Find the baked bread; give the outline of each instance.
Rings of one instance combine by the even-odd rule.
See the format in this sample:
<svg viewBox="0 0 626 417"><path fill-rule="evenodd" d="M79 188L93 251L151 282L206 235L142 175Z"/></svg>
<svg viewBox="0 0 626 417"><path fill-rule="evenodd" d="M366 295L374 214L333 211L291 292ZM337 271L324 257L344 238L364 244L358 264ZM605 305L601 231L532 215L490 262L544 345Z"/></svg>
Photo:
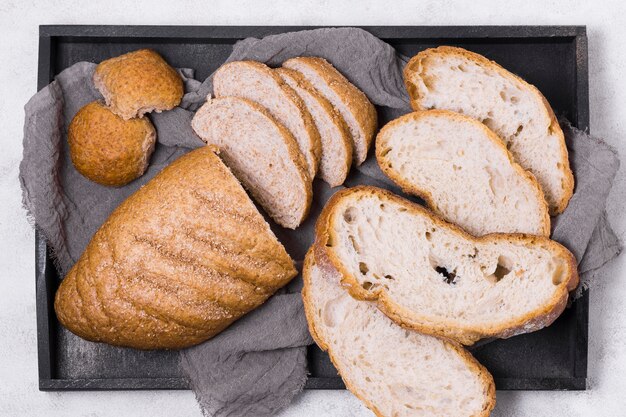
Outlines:
<svg viewBox="0 0 626 417"><path fill-rule="evenodd" d="M373 140L377 126L377 115L376 110L365 94L351 83L325 59L317 57L299 57L290 59L284 62L282 66L300 72L324 97L328 99L345 120L351 133L353 146L353 159L358 166L365 161L370 146Z"/></svg>
<svg viewBox="0 0 626 417"><path fill-rule="evenodd" d="M277 72L281 77L302 99L312 117L321 139L321 158L317 176L333 187L343 184L348 174L352 161L352 144L349 130L342 116L333 108L332 104L317 91L299 72L285 68L276 68Z"/></svg>
<svg viewBox="0 0 626 417"><path fill-rule="evenodd" d="M149 159L155 147L156 131L149 119L145 118L140 119L124 120L112 112L100 102L94 101L81 108L73 118L68 129L68 140L71 160L77 171L87 178L102 185L113 186L122 186L143 175L148 166Z"/></svg>
<svg viewBox="0 0 626 417"><path fill-rule="evenodd" d="M225 64L215 72L213 80L214 95L218 97L234 96L244 98L257 103L266 108L273 117L286 128L295 138L299 148L305 159L309 176L312 180L317 173L321 155L321 144L320 137L312 117L300 96L284 82L280 76L267 66L259 62L251 61L236 61Z"/></svg>
<svg viewBox="0 0 626 417"><path fill-rule="evenodd" d="M445 222L420 206L382 189L362 186L340 191L329 200L316 224L317 244L323 248L333 265L342 275L342 282L356 299L376 301L379 308L397 323L424 333L445 337L469 345L483 338L499 337L503 338L540 329L552 323L565 308L569 294L578 284L576 262L572 254L561 245L544 237L515 234L495 234L474 238L456 226Z"/></svg>
<svg viewBox="0 0 626 417"><path fill-rule="evenodd" d="M564 211L573 193L574 179L570 167L563 133L548 102L536 88L492 61L478 54L459 48L445 46L423 51L412 58L404 69L404 77L414 110L445 109L465 114L484 123L502 139L520 165L534 174L543 189L551 214L555 215Z"/></svg>
<svg viewBox="0 0 626 417"><path fill-rule="evenodd" d="M154 111L159 112L172 109L179 104L184 93L184 89L182 80L178 73L155 51L148 49L142 49L103 61L97 66L93 76L93 83L103 96L107 104L114 113L126 120L137 117L141 117L146 113Z"/></svg>
<svg viewBox="0 0 626 417"><path fill-rule="evenodd" d="M341 375L348 389L365 403L378 417L425 416L476 417L489 415L495 404L495 389L492 376L469 353L456 344L405 329L395 324L377 309L373 303L354 300L341 286L338 274L310 251L305 259L303 274L304 281L303 296L305 311L310 331L319 347L328 352L333 363Z"/></svg>
<svg viewBox="0 0 626 417"><path fill-rule="evenodd" d="M293 262L236 179L215 153L215 147L203 147L186 154L171 164L119 206L95 234L80 258L62 282L56 294L55 310L60 322L72 332L88 340L141 349L177 349L191 346L211 338L246 313L262 304L265 300L297 274Z"/></svg>
<svg viewBox="0 0 626 417"><path fill-rule="evenodd" d="M308 215L312 199L312 183L306 171L306 163L298 148L296 141L289 131L274 119L264 107L250 100L234 97L222 97L208 100L196 113L192 121L192 127L202 140L221 149L221 157L252 196L276 222L284 227L295 229Z"/></svg>
<svg viewBox="0 0 626 417"><path fill-rule="evenodd" d="M387 124L378 134L376 140L376 156L381 170L406 192L422 197L430 207L447 221L456 224L475 236L496 232L523 233L546 236L550 235L550 220L546 201L539 185L533 176L518 165L501 141L489 128L472 118L445 110L431 110L407 114Z"/></svg>

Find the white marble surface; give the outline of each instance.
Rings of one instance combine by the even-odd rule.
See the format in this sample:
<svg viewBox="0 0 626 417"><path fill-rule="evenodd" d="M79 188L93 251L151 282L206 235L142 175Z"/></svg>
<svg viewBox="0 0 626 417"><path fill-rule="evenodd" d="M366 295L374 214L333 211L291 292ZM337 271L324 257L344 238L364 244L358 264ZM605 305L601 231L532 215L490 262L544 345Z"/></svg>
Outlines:
<svg viewBox="0 0 626 417"><path fill-rule="evenodd" d="M0 154L0 261L2 271L0 283L0 416L201 416L191 392L88 392L46 393L37 391L37 378L34 267L34 233L24 216L17 177L22 148L23 105L35 91L39 24L308 25L440 25L587 24L589 40L591 129L620 151L621 155L626 155L626 50L623 43L626 38L626 2L617 1L481 1L345 1L227 0L200 2L163 0L107 1L64 1L0 0L0 110L2 150ZM589 390L582 392L498 392L498 404L493 415L498 417L573 416L625 416L626 410L626 256L622 256L598 272L598 284L591 295L589 363ZM298 396L280 416L372 416L351 394L342 391L308 391ZM626 201L626 179L623 169L618 175L608 206L610 219L620 237L626 233L626 218L622 215Z"/></svg>

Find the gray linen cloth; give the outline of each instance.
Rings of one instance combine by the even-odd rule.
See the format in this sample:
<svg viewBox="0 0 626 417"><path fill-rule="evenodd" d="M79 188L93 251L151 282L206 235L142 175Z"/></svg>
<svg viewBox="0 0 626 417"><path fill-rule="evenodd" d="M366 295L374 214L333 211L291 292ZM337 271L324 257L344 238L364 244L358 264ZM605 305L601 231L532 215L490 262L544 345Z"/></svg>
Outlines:
<svg viewBox="0 0 626 417"><path fill-rule="evenodd" d="M158 131L158 144L145 176L121 188L104 187L85 179L73 167L69 158L66 136L68 124L80 107L101 97L90 80L96 64L80 62L65 70L49 85L36 94L25 106L24 149L20 172L24 203L30 218L49 243L60 275L64 275L78 259L91 237L116 206L173 160L192 149L203 145L190 128L193 113L212 91L211 77L202 82L193 79L193 70L181 69L186 91L181 106L171 111L149 116ZM188 378L205 416L270 416L284 406L301 390L306 379L306 345L313 343L308 333L299 294L302 281L298 278L258 309L244 317L212 340L181 352L181 368ZM406 60L389 45L360 29L340 28L294 32L257 39L251 38L238 42L228 60L252 59L276 66L286 59L297 56L320 56L329 60L377 105L382 123L410 111L401 72ZM618 254L622 247L606 219L604 208L619 162L616 153L600 140L575 129L563 122L577 185L575 194L565 212L554 220L553 237L567 246L577 257L585 286L590 273ZM297 231L291 231L271 225L291 255L300 263L313 239L313 223L327 199L341 187L331 188L317 180L314 185L315 195L311 215ZM381 172L371 156L362 166L352 171L345 186L367 183L400 192Z"/></svg>

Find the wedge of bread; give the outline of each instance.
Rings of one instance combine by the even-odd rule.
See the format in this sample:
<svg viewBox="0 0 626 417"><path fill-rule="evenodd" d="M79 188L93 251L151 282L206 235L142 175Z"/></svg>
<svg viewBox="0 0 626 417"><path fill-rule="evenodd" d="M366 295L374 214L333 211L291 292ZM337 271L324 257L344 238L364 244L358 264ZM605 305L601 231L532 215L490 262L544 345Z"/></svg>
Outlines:
<svg viewBox="0 0 626 417"><path fill-rule="evenodd" d="M284 227L295 229L308 214L312 199L312 183L306 171L306 163L299 150L295 139L285 127L276 121L264 107L250 100L234 97L209 99L196 113L192 121L192 127L202 140L209 144L218 146L224 161L254 198L275 221Z"/></svg>
<svg viewBox="0 0 626 417"><path fill-rule="evenodd" d="M405 68L404 75L413 108L417 110L436 109L446 109L465 114L484 123L503 139L507 147L521 166L533 173L541 185L550 209L550 213L555 215L564 211L573 193L574 179L570 167L563 133L548 102L536 88L487 58L464 49L444 46L423 51L412 58Z"/></svg>
<svg viewBox="0 0 626 417"><path fill-rule="evenodd" d="M473 417L488 416L495 405L495 389L492 377L469 353L457 345L440 339L404 329L393 322L378 310L374 303L355 300L341 287L338 274L310 250L305 259L303 274L304 281L303 296L305 311L311 334L321 349L327 351L349 390L359 398L379 417L428 416Z"/></svg>
<svg viewBox="0 0 626 417"><path fill-rule="evenodd" d="M457 224L474 236L497 232L522 233L550 236L550 220L546 201L539 185L533 176L516 163L500 139L488 128L476 120L460 114L444 110L430 110L407 114L387 124L379 133L376 140L376 156L381 170L407 192L422 197L430 207L447 221Z"/></svg>
<svg viewBox="0 0 626 417"><path fill-rule="evenodd" d="M283 81L281 77L271 69L262 63L253 61L236 61L225 64L215 72L213 80L214 95L218 97L231 96L245 98L257 103L266 108L273 117L280 123L295 137L300 151L304 156L309 176L312 180L317 172L321 156L321 144L320 137L312 117L303 101L297 93Z"/></svg>
<svg viewBox="0 0 626 417"><path fill-rule="evenodd" d="M476 239L455 225L449 224L420 206L384 190L373 187L360 186L338 192L327 203L316 224L317 244L323 247L333 265L342 275L342 282L354 298L376 301L380 309L396 322L424 333L446 337L469 345L483 338L498 337L503 338L540 329L552 323L565 308L569 293L579 284L575 258L565 247L544 237L515 234L493 234Z"/></svg>
<svg viewBox="0 0 626 417"><path fill-rule="evenodd" d="M349 128L352 138L354 151L353 156L354 162L358 165L365 161L370 146L373 140L377 126L377 115L376 110L365 94L352 84L327 61L318 57L299 57L290 59L284 62L282 66L299 72L323 95L328 99L343 117Z"/></svg>
<svg viewBox="0 0 626 417"><path fill-rule="evenodd" d="M348 174L352 161L352 144L349 129L342 116L333 108L332 104L313 87L299 72L285 68L277 68L276 71L281 77L302 99L313 118L321 140L321 158L317 176L333 187L343 184Z"/></svg>

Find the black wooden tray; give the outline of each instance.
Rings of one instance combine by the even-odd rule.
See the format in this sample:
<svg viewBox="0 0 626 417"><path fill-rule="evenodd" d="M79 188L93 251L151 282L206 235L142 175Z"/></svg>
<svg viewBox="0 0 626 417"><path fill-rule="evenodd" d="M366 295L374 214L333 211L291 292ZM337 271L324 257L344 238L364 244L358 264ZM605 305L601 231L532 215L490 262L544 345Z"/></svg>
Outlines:
<svg viewBox="0 0 626 417"><path fill-rule="evenodd" d="M461 46L485 55L537 86L545 95L557 114L567 117L579 129L589 128L587 48L586 28L578 26L405 27L369 27L363 28L392 45L402 54L410 56L425 48L444 44ZM60 279L52 263L47 245L40 235L36 233L36 280L39 380L39 390L188 389L177 368L173 352L145 352L83 341L60 326L53 311L53 298ZM220 65L229 54L233 43L242 38L262 36L307 28L301 27L184 27L162 26L40 26L38 88L43 88L60 71L79 61L98 61L147 46L158 51L174 66L195 68L198 79L203 79ZM586 388L588 332L588 294L585 294L551 326L541 331L491 343L474 350L474 355L493 373L498 390L580 390ZM309 367L311 375L305 387L314 389L339 389L345 387L326 355L314 346L309 348Z"/></svg>

